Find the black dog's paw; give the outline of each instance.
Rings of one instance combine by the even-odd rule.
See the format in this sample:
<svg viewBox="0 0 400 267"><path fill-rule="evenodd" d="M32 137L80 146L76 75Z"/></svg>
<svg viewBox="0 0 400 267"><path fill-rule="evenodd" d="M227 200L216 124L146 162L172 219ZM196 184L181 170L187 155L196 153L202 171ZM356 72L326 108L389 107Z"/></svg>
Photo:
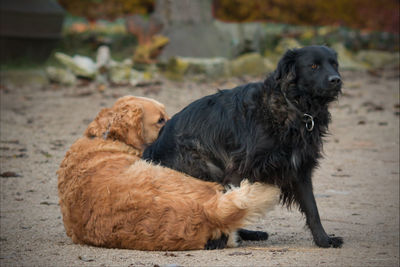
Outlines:
<svg viewBox="0 0 400 267"><path fill-rule="evenodd" d="M239 237L243 240L254 241L260 241L267 240L269 236L267 232L259 231L255 231L243 229L239 229L238 232Z"/></svg>
<svg viewBox="0 0 400 267"><path fill-rule="evenodd" d="M340 237L330 237L330 243L333 248L338 248L342 247L343 243L343 239Z"/></svg>
<svg viewBox="0 0 400 267"><path fill-rule="evenodd" d="M208 240L204 248L206 250L222 249L227 247L228 237L228 236L224 234L223 233L219 239Z"/></svg>
<svg viewBox="0 0 400 267"><path fill-rule="evenodd" d="M343 243L343 239L341 237L337 237L331 236L324 239L319 240L315 240L316 245L320 247L327 248L333 247L334 248L338 248L342 247Z"/></svg>

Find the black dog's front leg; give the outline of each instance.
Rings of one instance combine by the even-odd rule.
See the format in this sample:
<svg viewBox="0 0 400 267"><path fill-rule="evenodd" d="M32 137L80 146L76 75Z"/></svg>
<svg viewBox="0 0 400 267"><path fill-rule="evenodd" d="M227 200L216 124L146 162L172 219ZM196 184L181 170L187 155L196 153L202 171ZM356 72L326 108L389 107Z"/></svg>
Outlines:
<svg viewBox="0 0 400 267"><path fill-rule="evenodd" d="M305 213L307 225L308 225L312 233L314 241L319 247L335 247L333 248L341 247L343 243L342 237L331 237L327 235L321 223L320 218L315 199L312 188L311 178L309 175L309 179L304 179L297 184L296 193L296 199L300 206L301 212Z"/></svg>

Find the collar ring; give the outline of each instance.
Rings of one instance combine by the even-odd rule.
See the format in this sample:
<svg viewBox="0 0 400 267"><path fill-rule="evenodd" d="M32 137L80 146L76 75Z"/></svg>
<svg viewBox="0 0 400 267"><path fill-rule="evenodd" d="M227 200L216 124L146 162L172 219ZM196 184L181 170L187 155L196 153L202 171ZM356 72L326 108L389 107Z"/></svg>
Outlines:
<svg viewBox="0 0 400 267"><path fill-rule="evenodd" d="M310 114L304 113L303 116L305 124L305 127L307 131L311 132L314 128L314 120L312 116Z"/></svg>

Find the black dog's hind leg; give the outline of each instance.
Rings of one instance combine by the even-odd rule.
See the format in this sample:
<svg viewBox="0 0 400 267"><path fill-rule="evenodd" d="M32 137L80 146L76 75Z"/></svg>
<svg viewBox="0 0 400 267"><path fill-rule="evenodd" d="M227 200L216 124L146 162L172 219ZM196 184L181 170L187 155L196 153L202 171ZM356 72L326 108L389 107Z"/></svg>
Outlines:
<svg viewBox="0 0 400 267"><path fill-rule="evenodd" d="M220 238L218 239L213 239L208 240L204 248L206 250L222 249L227 247L228 237L228 235L222 234Z"/></svg>
<svg viewBox="0 0 400 267"><path fill-rule="evenodd" d="M255 231L243 229L239 229L237 232L241 240L254 241L268 240L268 233L261 231ZM228 172L225 176L223 182L224 185L229 185L240 186L240 184L242 180L242 176L236 172L231 171L233 172Z"/></svg>
<svg viewBox="0 0 400 267"><path fill-rule="evenodd" d="M308 225L310 229L313 236L314 242L320 247L335 247L333 248L341 247L343 243L342 237L331 237L327 235L321 223L320 218L315 199L312 189L311 175L304 179L300 179L296 187L296 199L299 205L302 212L305 213L307 225Z"/></svg>
<svg viewBox="0 0 400 267"><path fill-rule="evenodd" d="M267 240L268 238L269 237L267 232L259 231L255 231L243 229L239 229L237 232L239 236L242 240L254 241L258 241Z"/></svg>

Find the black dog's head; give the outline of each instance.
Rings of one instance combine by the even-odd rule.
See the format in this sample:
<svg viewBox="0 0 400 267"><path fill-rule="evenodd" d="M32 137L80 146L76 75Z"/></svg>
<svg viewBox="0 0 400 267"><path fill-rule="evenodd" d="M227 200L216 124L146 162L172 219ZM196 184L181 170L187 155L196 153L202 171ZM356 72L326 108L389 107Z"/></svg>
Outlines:
<svg viewBox="0 0 400 267"><path fill-rule="evenodd" d="M296 92L284 92L292 95L301 94L307 94L311 96L315 96L320 98L324 98L329 101L336 99L341 90L342 81L338 69L337 55L335 51L325 46L310 46L299 49L288 50L280 61L274 75L275 80L281 84L282 90L296 90Z"/></svg>

